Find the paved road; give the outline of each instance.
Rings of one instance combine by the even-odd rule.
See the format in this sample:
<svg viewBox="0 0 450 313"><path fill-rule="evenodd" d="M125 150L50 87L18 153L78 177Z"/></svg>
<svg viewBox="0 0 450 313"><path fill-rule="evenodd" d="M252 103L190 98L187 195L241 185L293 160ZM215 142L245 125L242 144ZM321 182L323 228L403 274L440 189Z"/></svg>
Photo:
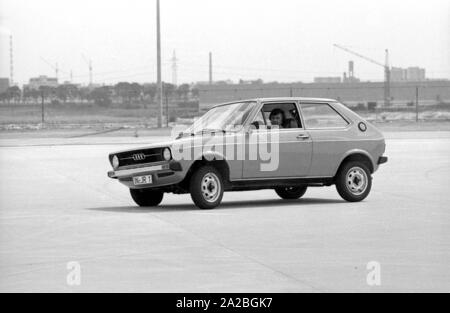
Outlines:
<svg viewBox="0 0 450 313"><path fill-rule="evenodd" d="M307 292L360 291L364 292L391 291L450 291L450 133L405 133L388 135L388 152L391 161L375 175L373 193L364 203L352 204L342 202L333 187L310 189L303 200L288 202L279 201L273 191L263 191L225 194L223 205L218 210L203 212L194 208L188 195L180 196L168 195L160 208L142 209L135 207L123 186L106 178L108 152L124 148L125 142L109 140L82 146L78 141L65 146L20 140L0 141L0 291L81 292L114 291L185 292ZM381 287L371 287L366 284L367 264L373 260L381 264ZM74 261L81 265L81 286L67 285L67 264Z"/></svg>

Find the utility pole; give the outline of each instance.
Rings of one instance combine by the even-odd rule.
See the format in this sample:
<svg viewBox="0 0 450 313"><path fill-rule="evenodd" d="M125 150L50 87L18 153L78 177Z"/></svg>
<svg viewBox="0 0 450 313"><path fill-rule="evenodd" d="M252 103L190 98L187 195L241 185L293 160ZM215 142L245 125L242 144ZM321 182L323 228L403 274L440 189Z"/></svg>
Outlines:
<svg viewBox="0 0 450 313"><path fill-rule="evenodd" d="M384 98L385 96L385 106L390 106L391 104L391 73L389 57L389 51L387 48L385 51L386 56L385 57L385 68L384 66L385 72L385 84L384 89L385 93Z"/></svg>
<svg viewBox="0 0 450 313"><path fill-rule="evenodd" d="M168 95L165 96L166 112L166 126L168 129L169 125L169 102Z"/></svg>
<svg viewBox="0 0 450 313"><path fill-rule="evenodd" d="M57 82L58 82L59 72L58 62L57 64L56 62L55 69L55 73Z"/></svg>
<svg viewBox="0 0 450 313"><path fill-rule="evenodd" d="M157 0L157 55L157 97L159 106L158 119L158 128L162 128L163 108L163 90L161 70L161 39L160 16L160 0Z"/></svg>
<svg viewBox="0 0 450 313"><path fill-rule="evenodd" d="M210 52L209 55L209 84L212 85L213 83L213 67L212 52Z"/></svg>
<svg viewBox="0 0 450 313"><path fill-rule="evenodd" d="M174 49L173 54L173 56L171 60L172 62L172 84L175 86L177 86L177 68L178 70L177 62L178 60L176 56L176 52Z"/></svg>
<svg viewBox="0 0 450 313"><path fill-rule="evenodd" d="M10 85L13 85L14 83L14 65L13 60L14 62L13 55L13 38L11 34L10 36Z"/></svg>
<svg viewBox="0 0 450 313"><path fill-rule="evenodd" d="M41 88L41 123L44 124L45 122L45 118L44 107L45 103L44 105L45 97L45 88Z"/></svg>
<svg viewBox="0 0 450 313"><path fill-rule="evenodd" d="M420 122L419 121L419 86L416 86L416 123Z"/></svg>
<svg viewBox="0 0 450 313"><path fill-rule="evenodd" d="M89 86L92 86L93 84L93 67L92 60L87 58L86 56L82 55L82 56L84 60L88 66L89 70Z"/></svg>
<svg viewBox="0 0 450 313"><path fill-rule="evenodd" d="M93 81L93 68L92 61L90 61L89 64L89 74L90 84L92 87Z"/></svg>

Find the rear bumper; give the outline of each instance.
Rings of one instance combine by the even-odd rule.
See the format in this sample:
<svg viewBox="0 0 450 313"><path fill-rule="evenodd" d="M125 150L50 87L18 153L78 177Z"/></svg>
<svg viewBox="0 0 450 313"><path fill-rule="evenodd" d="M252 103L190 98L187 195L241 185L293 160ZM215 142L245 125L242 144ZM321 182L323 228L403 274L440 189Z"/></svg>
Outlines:
<svg viewBox="0 0 450 313"><path fill-rule="evenodd" d="M378 161L378 165L386 164L388 161L389 160L388 157L383 157L385 156L381 157L380 157Z"/></svg>

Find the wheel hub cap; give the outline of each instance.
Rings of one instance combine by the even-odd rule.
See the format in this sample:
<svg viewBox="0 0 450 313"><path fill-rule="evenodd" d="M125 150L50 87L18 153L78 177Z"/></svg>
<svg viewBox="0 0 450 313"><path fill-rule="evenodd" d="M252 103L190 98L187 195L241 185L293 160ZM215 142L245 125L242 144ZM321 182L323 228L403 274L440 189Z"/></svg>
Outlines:
<svg viewBox="0 0 450 313"><path fill-rule="evenodd" d="M347 172L346 181L348 190L353 194L358 196L359 195L363 194L366 190L368 185L368 177L365 171L359 167L355 167L355 168L350 169L348 173Z"/></svg>
<svg viewBox="0 0 450 313"><path fill-rule="evenodd" d="M203 196L206 201L211 203L216 202L220 195L221 189L221 187L219 179L214 173L208 173L203 178L201 187Z"/></svg>

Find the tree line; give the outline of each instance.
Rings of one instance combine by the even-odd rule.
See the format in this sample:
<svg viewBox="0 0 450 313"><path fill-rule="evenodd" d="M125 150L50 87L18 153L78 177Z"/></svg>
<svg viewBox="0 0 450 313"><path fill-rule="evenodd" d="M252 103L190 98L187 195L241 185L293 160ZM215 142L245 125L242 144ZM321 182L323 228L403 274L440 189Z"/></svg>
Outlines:
<svg viewBox="0 0 450 313"><path fill-rule="evenodd" d="M96 87L85 87L73 84L66 84L55 87L42 86L37 89L26 85L21 89L17 86L11 86L4 92L0 94L0 102L7 103L39 103L42 101L60 103L93 103L103 106L108 106L114 103L119 103L128 105L135 104L141 104L145 106L156 102L157 98L157 85L153 83L144 84L124 82L121 82L114 85L107 85ZM163 94L166 101L173 101L186 102L198 100L199 94L199 90L195 85L183 84L178 86L168 83L163 83Z"/></svg>

